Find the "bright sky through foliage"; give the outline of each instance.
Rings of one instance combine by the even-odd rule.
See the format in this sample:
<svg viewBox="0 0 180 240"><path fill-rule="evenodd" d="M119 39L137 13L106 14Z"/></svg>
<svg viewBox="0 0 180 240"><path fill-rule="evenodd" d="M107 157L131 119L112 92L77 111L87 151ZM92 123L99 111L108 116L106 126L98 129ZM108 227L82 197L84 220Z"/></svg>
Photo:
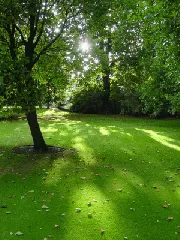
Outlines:
<svg viewBox="0 0 180 240"><path fill-rule="evenodd" d="M90 43L86 40L81 42L80 43L80 50L82 50L84 52L88 52L90 48Z"/></svg>

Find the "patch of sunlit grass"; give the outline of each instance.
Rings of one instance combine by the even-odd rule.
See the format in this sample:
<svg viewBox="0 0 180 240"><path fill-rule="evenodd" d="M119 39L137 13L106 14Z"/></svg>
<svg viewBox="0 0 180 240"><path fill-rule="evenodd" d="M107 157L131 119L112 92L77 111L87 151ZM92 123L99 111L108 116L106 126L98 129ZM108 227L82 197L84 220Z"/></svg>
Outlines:
<svg viewBox="0 0 180 240"><path fill-rule="evenodd" d="M179 148L178 144L180 145L180 142L171 138L160 134L156 132L151 130L141 129L136 128L136 129L144 132L148 134L155 140L159 142L168 147L173 148L176 150L180 151L180 147Z"/></svg>

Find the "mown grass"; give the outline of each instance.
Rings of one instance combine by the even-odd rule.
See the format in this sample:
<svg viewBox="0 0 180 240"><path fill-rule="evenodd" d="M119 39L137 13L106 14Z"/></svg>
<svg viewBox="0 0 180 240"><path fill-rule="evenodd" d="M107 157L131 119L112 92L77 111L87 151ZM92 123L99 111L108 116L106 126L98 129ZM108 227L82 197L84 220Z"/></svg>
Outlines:
<svg viewBox="0 0 180 240"><path fill-rule="evenodd" d="M145 240L180 240L180 180L179 176L180 170L180 120L159 120L130 118L114 116L70 114L51 110L49 111L41 110L39 114L40 125L47 144L67 148L64 153L45 155L17 155L11 151L13 147L21 145L31 144L31 138L28 126L25 120L0 121L0 230L1 239L6 240L19 238L24 239L34 239L93 240L105 239L110 240L121 240L125 239L132 240L138 239ZM14 236L18 231L22 232L23 236ZM44 204L49 209L41 209ZM80 208L80 213L75 209ZM7 208L3 208L6 204Z"/></svg>

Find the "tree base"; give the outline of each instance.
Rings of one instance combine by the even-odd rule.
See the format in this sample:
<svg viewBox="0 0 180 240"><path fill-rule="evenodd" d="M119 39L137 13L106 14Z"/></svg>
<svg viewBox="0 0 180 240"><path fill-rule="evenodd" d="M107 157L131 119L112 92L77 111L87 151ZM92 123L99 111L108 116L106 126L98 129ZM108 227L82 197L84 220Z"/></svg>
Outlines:
<svg viewBox="0 0 180 240"><path fill-rule="evenodd" d="M26 145L24 146L16 147L12 149L12 152L18 154L40 154L55 153L59 153L64 151L66 149L62 148L53 146L47 146L47 149L43 150L45 149L35 149L33 145Z"/></svg>

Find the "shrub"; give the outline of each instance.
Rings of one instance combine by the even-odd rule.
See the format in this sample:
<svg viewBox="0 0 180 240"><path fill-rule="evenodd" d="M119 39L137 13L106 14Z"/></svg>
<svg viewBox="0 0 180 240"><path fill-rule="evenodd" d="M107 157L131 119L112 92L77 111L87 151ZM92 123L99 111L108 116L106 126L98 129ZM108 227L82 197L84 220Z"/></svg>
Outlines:
<svg viewBox="0 0 180 240"><path fill-rule="evenodd" d="M102 112L103 100L104 93L103 90L101 90L100 86L96 85L90 86L92 85L87 85L89 86L84 86L76 89L74 90L71 98L70 101L72 104L71 108L70 106L70 111L74 112L89 113L100 113Z"/></svg>
<svg viewBox="0 0 180 240"><path fill-rule="evenodd" d="M128 115L142 115L142 105L140 100L138 91L137 90L134 86L130 88L125 86L118 86L117 83L113 83L115 84L111 85L111 91L110 100L112 108L113 113L117 114Z"/></svg>

